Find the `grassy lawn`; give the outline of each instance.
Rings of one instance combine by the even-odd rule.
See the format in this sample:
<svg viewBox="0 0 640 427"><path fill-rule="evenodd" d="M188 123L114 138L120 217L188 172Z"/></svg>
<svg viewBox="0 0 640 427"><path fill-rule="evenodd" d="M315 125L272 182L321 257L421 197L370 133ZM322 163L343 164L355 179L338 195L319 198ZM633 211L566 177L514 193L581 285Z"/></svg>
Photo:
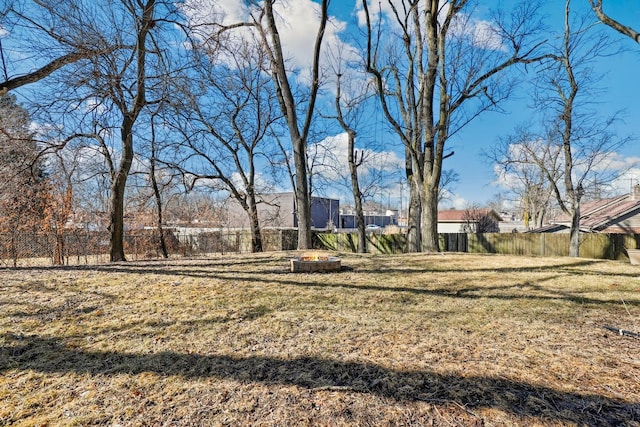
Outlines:
<svg viewBox="0 0 640 427"><path fill-rule="evenodd" d="M0 425L185 425L251 425L280 426L307 425L526 426L537 425L640 426L640 338L610 332L603 325L640 333L640 267L620 262L562 258L531 258L489 255L433 254L382 256L342 254L343 272L310 274L288 272L291 253L222 256L197 260L153 261L91 267L0 269Z"/></svg>

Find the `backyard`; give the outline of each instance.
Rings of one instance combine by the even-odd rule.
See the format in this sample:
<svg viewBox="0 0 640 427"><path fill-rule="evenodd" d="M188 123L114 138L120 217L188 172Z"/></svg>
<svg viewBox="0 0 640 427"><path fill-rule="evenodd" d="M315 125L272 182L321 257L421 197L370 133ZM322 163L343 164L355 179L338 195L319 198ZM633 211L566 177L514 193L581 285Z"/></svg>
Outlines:
<svg viewBox="0 0 640 427"><path fill-rule="evenodd" d="M202 259L134 262L88 266L0 269L0 425L169 425L360 426L397 425L470 426L537 425L640 426L640 278L640 267L619 261L467 254L362 255L331 252L342 259L342 271L331 273L290 273L289 261L297 252L275 252L263 254L221 255Z"/></svg>

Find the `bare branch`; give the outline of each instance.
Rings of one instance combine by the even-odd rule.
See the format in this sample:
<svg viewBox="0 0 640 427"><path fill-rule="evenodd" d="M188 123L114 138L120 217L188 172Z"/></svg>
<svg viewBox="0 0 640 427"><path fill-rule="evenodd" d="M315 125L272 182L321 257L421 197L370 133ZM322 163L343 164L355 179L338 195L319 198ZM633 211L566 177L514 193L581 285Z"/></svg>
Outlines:
<svg viewBox="0 0 640 427"><path fill-rule="evenodd" d="M640 44L640 33L639 33L631 27L627 26L612 18L603 11L603 0L589 0L591 7L595 13L597 17L601 22L635 41L635 42Z"/></svg>

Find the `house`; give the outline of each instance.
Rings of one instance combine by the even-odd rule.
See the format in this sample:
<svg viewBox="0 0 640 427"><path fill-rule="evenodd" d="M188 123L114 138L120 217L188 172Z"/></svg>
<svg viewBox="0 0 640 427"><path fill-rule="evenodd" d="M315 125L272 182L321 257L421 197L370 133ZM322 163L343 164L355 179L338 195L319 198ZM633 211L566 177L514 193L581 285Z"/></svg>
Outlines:
<svg viewBox="0 0 640 427"><path fill-rule="evenodd" d="M584 232L610 233L625 234L640 234L640 184L636 184L633 188L630 194L582 203L580 207L580 230ZM541 229L532 230L532 232L569 232L571 224L571 218L567 215L562 214L553 221L553 227L547 230Z"/></svg>
<svg viewBox="0 0 640 427"><path fill-rule="evenodd" d="M499 222L503 221L498 213L492 209L470 209L462 210L451 209L438 211L438 222L437 227L438 233L452 233L499 232Z"/></svg>

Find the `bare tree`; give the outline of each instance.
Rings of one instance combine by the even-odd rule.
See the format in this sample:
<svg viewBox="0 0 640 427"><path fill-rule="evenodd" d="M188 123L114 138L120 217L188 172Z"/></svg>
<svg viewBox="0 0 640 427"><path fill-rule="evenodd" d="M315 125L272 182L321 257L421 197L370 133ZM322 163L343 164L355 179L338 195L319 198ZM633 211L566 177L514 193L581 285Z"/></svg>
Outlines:
<svg viewBox="0 0 640 427"><path fill-rule="evenodd" d="M589 0L592 9L595 13L597 17L601 22L633 40L637 43L640 43L640 34L635 29L620 22L612 18L604 12L603 7L603 0Z"/></svg>
<svg viewBox="0 0 640 427"><path fill-rule="evenodd" d="M160 176L162 171L162 164L158 158L160 150L158 146L159 141L157 137L155 119L157 114L152 114L150 119L151 131L150 139L149 178L155 204L156 218L156 229L160 253L164 258L168 258L168 247L164 227L164 202L163 197L164 189L173 184L173 177L170 173L168 179L161 180Z"/></svg>
<svg viewBox="0 0 640 427"><path fill-rule="evenodd" d="M278 163L276 159L280 153L275 144L268 144L273 132L273 126L281 117L272 80L263 72L269 61L261 45L252 41L219 47L219 52L203 52L199 57L200 63L195 75L197 86L181 94L182 102L176 102L175 117L179 120L174 125L181 134L177 156L170 162L184 174L191 185L201 182L207 182L220 190L227 191L246 213L249 220L252 239L252 251L259 252L263 249L258 211L259 195L275 185L269 180L268 167ZM217 65L211 62L216 54L224 58ZM258 172L259 164L264 164L263 173Z"/></svg>
<svg viewBox="0 0 640 427"><path fill-rule="evenodd" d="M383 29L372 21L367 0L363 0L362 5L365 13L367 37L366 69L376 82L378 94L386 119L404 144L406 151L406 168L410 191L408 246L411 251L438 251L437 202L443 168L443 160L452 154L445 149L448 139L485 110L499 110L499 103L511 94L515 81L506 71L515 65L539 61L535 54L539 42L532 41L541 28L536 16L537 8L536 2L522 2L509 15L498 13L489 31L478 32L467 0L444 1L434 0L423 2L416 0L388 1L384 4L391 11L390 16L399 33L395 38L388 38L389 29ZM394 47L383 45L384 40L400 41L400 46Z"/></svg>
<svg viewBox="0 0 640 427"><path fill-rule="evenodd" d="M551 206L553 195L553 190L552 186L548 185L544 179L539 181L526 183L523 187L524 191L521 196L523 213L523 217L525 221L525 225L529 228L539 228L543 226ZM526 176L522 176L525 180L530 177Z"/></svg>
<svg viewBox="0 0 640 427"><path fill-rule="evenodd" d="M296 82L298 70L291 70L281 40L277 12L273 10L278 0L268 0L260 3L252 1L247 3L251 5L250 22L241 22L230 25L213 24L220 29L211 35L206 32L205 38L215 42L223 34L230 30L252 28L257 32L260 42L269 59L269 73L275 88L280 109L286 123L293 153L293 166L290 170L293 178L293 188L295 195L295 212L298 231L298 249L307 249L311 247L311 194L308 176L307 154L308 140L314 116L317 97L321 85L320 76L320 57L326 27L329 19L328 10L330 0L321 0L319 25L311 55L313 59L310 72L310 80L308 90L302 89L302 85ZM278 139L280 147L285 148Z"/></svg>
<svg viewBox="0 0 640 427"><path fill-rule="evenodd" d="M500 140L491 150L484 151L483 155L500 168L495 169L498 178L514 197L519 204L527 228L537 228L542 227L554 196L554 190L548 179L548 175L536 163L547 164L553 179L557 180L560 155L560 151L556 145L542 144L538 136L530 131L532 124L517 127L514 134Z"/></svg>
<svg viewBox="0 0 640 427"><path fill-rule="evenodd" d="M291 78L284 53L273 8L275 0L266 0L258 15L254 17L254 25L258 30L261 37L263 46L269 55L271 66L271 76L275 86L281 110L285 118L290 135L292 145L295 171L295 182L296 208L298 231L298 249L311 249L311 223L310 194L307 173L307 140L314 115L316 101L320 84L320 56L325 30L328 20L328 14L329 0L321 0L320 7L320 20L315 43L312 51L313 61L311 73L311 83L303 121L299 121L299 112L301 97L296 96L292 88Z"/></svg>
<svg viewBox="0 0 640 427"><path fill-rule="evenodd" d="M148 105L157 103L165 95L163 82L167 77L167 63L163 60L166 53L159 40L173 28L168 21L174 12L173 5L168 2L152 0L112 0L97 3L83 2L60 5L57 1L41 0L40 4L59 21L66 22L77 32L67 36L90 39L95 35L114 40L113 44L122 48L95 56L75 67L65 67L59 74L60 81L55 94L50 94L49 103L41 107L42 114L47 113L51 122L62 122L65 128L84 135L86 140L92 140L96 151L103 156L109 179L109 202L110 261L126 261L124 250L124 218L127 181L134 159L134 141L138 120Z"/></svg>
<svg viewBox="0 0 640 427"><path fill-rule="evenodd" d="M34 66L30 65L31 70L26 72L18 71L18 66L25 67L22 63L28 61L11 58L3 48L3 43L0 39L0 54L2 69L0 80L0 95L25 85L37 82L49 76L58 70L79 61L110 53L122 46L115 44L101 34L88 32L92 30L77 19L80 17L87 18L81 10L81 5L75 3L62 6L58 4L54 6L49 1L31 2L27 5L22 2L7 3L6 9L0 10L0 29L7 28L10 36L20 40L20 47L30 54L22 56L30 58L36 53L43 63ZM8 63L14 64L14 69L9 69Z"/></svg>
<svg viewBox="0 0 640 427"><path fill-rule="evenodd" d="M358 102L362 102L362 99L355 100L355 104L349 100L343 99L341 83L342 79L342 74L339 68L336 80L335 108L337 114L336 118L341 128L347 133L347 151L351 189L354 202L358 239L357 249L358 253L365 253L367 250L367 246L365 228L366 227L363 209L363 195L360 184L358 169L363 163L363 153L358 159L356 148L356 140L357 132L353 124L349 123L348 116L343 111L343 103L347 104L344 108L350 113L354 111L358 106Z"/></svg>
<svg viewBox="0 0 640 427"><path fill-rule="evenodd" d="M111 69L109 74L117 80L126 72L129 64L135 64L135 77L131 81L132 86L121 86L111 87L107 94L122 115L122 120L120 129L122 150L118 166L112 179L111 188L110 224L109 228L111 233L110 258L112 262L126 260L124 250L124 200L127 178L131 168L134 152L134 144L133 137L136 120L148 102L146 93L147 69L148 38L150 31L155 25L155 0L148 0L144 2L125 4L136 22L135 41L136 48L131 51L131 56L122 63ZM127 96L122 89L129 91Z"/></svg>
<svg viewBox="0 0 640 427"><path fill-rule="evenodd" d="M616 118L602 118L597 108L590 108L594 102L599 77L593 73L593 62L611 53L611 44L603 33L595 31L589 18L585 16L576 16L570 11L571 0L566 0L564 11L564 34L546 66L539 74L540 80L536 89L536 103L542 119L541 131L537 132L529 127L521 127L514 138L504 147L502 165L515 164L522 170L530 171L529 166L534 166L545 177L545 183L538 181L528 191L535 192L538 186L545 193L547 184L561 210L571 218L569 255L575 257L579 256L580 210L581 201L591 183L596 177L601 182L617 178L616 172L607 168L612 154L629 140L612 133L610 128Z"/></svg>

